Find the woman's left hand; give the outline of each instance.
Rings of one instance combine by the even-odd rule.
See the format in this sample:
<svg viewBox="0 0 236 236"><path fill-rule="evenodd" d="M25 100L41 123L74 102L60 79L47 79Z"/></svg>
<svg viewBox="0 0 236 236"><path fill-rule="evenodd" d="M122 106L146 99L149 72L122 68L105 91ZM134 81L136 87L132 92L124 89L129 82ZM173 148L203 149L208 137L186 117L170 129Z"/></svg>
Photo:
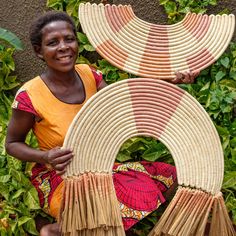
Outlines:
<svg viewBox="0 0 236 236"><path fill-rule="evenodd" d="M177 71L176 74L176 78L172 80L170 80L170 82L175 84L179 84L183 83L188 84L194 83L195 78L200 74L200 71L191 71L181 72Z"/></svg>

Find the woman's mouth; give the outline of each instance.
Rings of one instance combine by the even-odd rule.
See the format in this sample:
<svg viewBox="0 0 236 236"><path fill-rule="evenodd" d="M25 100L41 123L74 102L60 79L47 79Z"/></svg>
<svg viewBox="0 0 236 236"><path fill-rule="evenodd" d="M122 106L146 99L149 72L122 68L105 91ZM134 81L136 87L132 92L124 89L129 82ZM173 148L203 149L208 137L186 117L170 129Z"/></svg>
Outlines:
<svg viewBox="0 0 236 236"><path fill-rule="evenodd" d="M70 56L62 56L64 57L59 57L58 60L62 62L65 62L71 60L72 57Z"/></svg>

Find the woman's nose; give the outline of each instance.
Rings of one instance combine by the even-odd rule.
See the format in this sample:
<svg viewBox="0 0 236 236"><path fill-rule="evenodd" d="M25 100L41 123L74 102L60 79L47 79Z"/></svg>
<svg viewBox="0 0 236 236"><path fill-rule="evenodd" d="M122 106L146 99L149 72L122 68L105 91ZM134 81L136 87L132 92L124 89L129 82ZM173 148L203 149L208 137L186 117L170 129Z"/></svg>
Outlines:
<svg viewBox="0 0 236 236"><path fill-rule="evenodd" d="M68 46L64 40L62 40L59 45L59 50L64 50L68 49Z"/></svg>

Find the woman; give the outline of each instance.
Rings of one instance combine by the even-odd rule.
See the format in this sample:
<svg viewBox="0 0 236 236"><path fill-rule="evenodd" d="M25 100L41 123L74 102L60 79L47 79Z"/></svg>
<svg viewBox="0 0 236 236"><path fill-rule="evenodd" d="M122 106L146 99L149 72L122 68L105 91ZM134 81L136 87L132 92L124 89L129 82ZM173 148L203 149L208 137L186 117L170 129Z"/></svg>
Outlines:
<svg viewBox="0 0 236 236"><path fill-rule="evenodd" d="M30 32L30 37L33 48L38 58L42 59L46 64L46 69L41 75L25 83L19 90L16 95L13 105L13 110L11 119L9 123L6 141L6 149L9 154L23 161L34 162L35 164L32 170L31 182L38 191L41 206L45 212L56 218L58 217L59 208L63 185L63 181L60 175L64 173L66 167L74 156L72 150L66 149L61 149L66 132L73 118L87 100L90 97L106 85L100 73L86 65L75 65L78 53L78 44L76 36L76 29L72 20L66 13L60 12L48 12L39 18L32 24ZM139 163L116 164L114 167L114 182L116 190L123 191L118 197L122 214L124 226L126 230L158 207L158 206L166 200L162 193L168 193L169 189L176 180L175 168L169 165L162 163L154 163L143 162ZM130 196L134 201L125 202L127 198L125 189L134 186L146 186L150 189L155 189L154 194L148 199L147 194ZM57 223L44 225L39 233L43 236L59 235L59 227ZM37 138L39 145L39 149L34 149L30 147L24 142L28 132L32 129ZM192 81L193 75L187 74L182 78L186 81ZM142 197L149 201L147 205L143 204ZM178 73L178 78L175 82L182 81ZM139 191L134 187L134 191Z"/></svg>

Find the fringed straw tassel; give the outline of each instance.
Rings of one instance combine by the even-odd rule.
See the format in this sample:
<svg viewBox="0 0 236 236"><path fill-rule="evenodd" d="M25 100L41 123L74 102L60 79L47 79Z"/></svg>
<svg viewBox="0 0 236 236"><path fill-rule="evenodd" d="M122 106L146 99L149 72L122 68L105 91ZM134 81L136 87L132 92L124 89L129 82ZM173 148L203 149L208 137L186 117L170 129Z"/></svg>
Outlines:
<svg viewBox="0 0 236 236"><path fill-rule="evenodd" d="M236 233L233 227L232 222L229 217L224 201L222 194L220 192L220 194L214 197L213 213L212 216L210 229L209 236L219 235L226 236L235 236L236 234Z"/></svg>
<svg viewBox="0 0 236 236"><path fill-rule="evenodd" d="M125 234L123 227L120 211L113 184L112 176L111 174L93 173L86 173L79 176L67 178L65 182L62 211L59 221L61 226L62 235L67 236L124 236Z"/></svg>
<svg viewBox="0 0 236 236"><path fill-rule="evenodd" d="M149 236L204 236L207 223L212 211L211 226L209 236L214 236L218 235L223 236L236 236L232 223L228 215L223 199L222 194L218 194L217 196L213 196L212 194L197 190L184 187L179 187L174 198L173 199L155 227L149 234Z"/></svg>

